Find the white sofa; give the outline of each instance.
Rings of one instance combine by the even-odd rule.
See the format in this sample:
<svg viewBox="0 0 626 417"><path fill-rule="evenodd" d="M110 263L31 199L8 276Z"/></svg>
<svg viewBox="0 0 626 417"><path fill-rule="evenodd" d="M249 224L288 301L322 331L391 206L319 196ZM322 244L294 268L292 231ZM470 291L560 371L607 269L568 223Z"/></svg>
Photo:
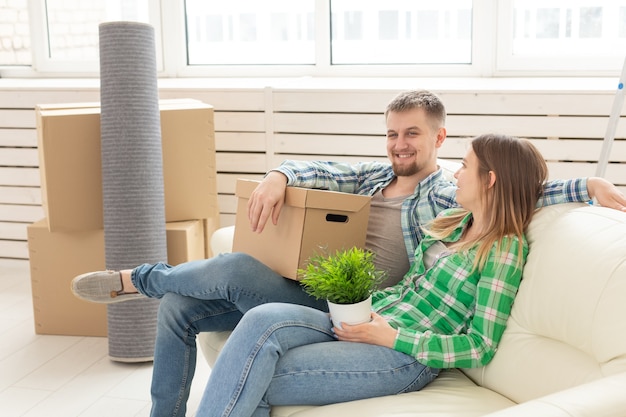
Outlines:
<svg viewBox="0 0 626 417"><path fill-rule="evenodd" d="M272 417L289 417L460 416L560 416L593 417L626 416L626 214L604 208L582 204L563 204L542 209L537 213L528 231L530 250L522 282L503 340L493 361L484 368L443 371L437 379L423 390L418 392L323 406L273 407ZM225 332L200 334L199 342L206 359L212 365L229 333ZM212 242L215 253L229 251L232 243L232 227L217 230Z"/></svg>

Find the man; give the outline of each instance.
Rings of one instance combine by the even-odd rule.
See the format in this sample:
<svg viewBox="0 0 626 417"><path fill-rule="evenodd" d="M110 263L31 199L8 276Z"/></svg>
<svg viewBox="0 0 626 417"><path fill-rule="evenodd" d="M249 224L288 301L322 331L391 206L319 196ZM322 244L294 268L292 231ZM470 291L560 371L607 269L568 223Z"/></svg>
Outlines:
<svg viewBox="0 0 626 417"><path fill-rule="evenodd" d="M456 186L444 179L442 170L436 164L437 151L446 140L445 107L437 96L427 91L410 91L399 94L388 106L385 113L387 128L387 153L390 163L369 162L352 165L342 163L287 161L268 173L249 199L249 218L252 229L260 234L268 221L278 222L287 186L318 188L373 196L365 246L375 252L376 266L387 271L389 285L397 283L408 270L415 250L422 237L421 225L425 225L444 209L457 205L455 198ZM326 311L326 303L308 296L296 281L285 279L251 257L238 252L204 260L191 262L173 267L164 264L142 265L130 271L87 273L73 280L73 290L77 296L93 302L117 302L144 295L161 299L158 316L152 387L152 416L184 416L197 354L195 338L198 332L232 330L248 309L269 302L284 302L305 305ZM626 199L613 185L600 178L551 181L545 188L542 205L589 200L595 196L602 205L625 210Z"/></svg>

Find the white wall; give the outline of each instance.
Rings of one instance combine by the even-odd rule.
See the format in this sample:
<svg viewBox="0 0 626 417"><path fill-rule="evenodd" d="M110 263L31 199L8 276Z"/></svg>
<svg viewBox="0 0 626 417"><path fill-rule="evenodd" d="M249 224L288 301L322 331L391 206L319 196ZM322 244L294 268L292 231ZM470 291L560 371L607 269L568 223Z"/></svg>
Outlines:
<svg viewBox="0 0 626 417"><path fill-rule="evenodd" d="M505 80L398 79L390 80L347 79L302 79L290 80L198 79L160 80L160 98L196 98L215 107L218 189L222 225L233 224L236 205L234 186L236 178L261 178L264 172L286 159L325 159L354 161L385 158L383 110L390 99L400 91L417 87L426 88L439 94L448 110L448 138L439 155L444 158L460 158L464 154L466 138L488 132L504 133L532 139L548 161L552 179L594 175L614 97L613 80L569 80L549 79ZM98 80L16 80L0 79L0 258L27 259L26 225L44 217L41 201L35 113L36 104L90 102L99 101ZM626 192L626 112L623 110L606 177Z"/></svg>

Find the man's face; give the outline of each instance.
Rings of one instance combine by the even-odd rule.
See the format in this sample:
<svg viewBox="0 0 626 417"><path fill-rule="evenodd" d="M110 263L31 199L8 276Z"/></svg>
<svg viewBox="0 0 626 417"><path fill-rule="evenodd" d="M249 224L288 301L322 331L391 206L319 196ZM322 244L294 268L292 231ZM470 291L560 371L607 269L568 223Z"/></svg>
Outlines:
<svg viewBox="0 0 626 417"><path fill-rule="evenodd" d="M408 111L388 113L386 122L387 126L387 155L392 164L394 172L397 176L408 176L419 175L425 177L436 170L437 147L438 149L445 139L445 128L434 129L432 121L428 120L425 111L419 107Z"/></svg>

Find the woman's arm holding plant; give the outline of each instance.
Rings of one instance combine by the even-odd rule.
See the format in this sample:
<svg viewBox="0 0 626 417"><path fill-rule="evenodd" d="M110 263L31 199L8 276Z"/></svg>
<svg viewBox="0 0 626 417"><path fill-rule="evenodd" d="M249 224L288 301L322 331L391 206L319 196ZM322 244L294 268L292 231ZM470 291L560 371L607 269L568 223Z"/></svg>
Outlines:
<svg viewBox="0 0 626 417"><path fill-rule="evenodd" d="M475 313L465 333L448 335L429 331L423 332L408 328L393 329L381 315L373 313L371 322L352 326L345 326L344 330L334 329L340 340L368 343L389 347L416 357L422 363L438 368L473 367L482 366L491 360L502 337L521 278L523 264L519 263L518 250L520 242L516 239L511 239L511 247L497 256L492 252L481 274L476 294L476 304Z"/></svg>

